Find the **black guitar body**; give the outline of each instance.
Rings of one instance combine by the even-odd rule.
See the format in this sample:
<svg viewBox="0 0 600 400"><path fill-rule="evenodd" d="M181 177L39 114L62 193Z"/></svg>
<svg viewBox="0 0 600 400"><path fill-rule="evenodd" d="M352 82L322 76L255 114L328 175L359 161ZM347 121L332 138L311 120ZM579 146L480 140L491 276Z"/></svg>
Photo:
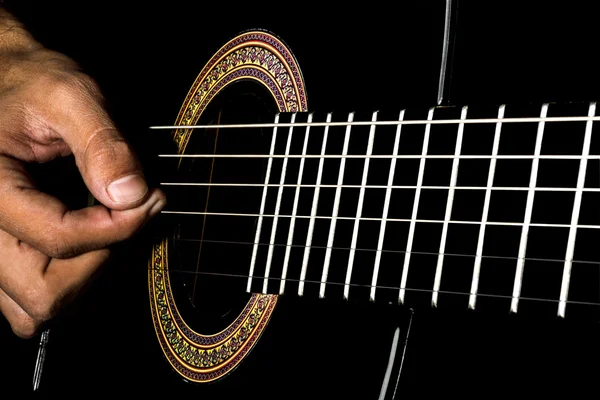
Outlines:
<svg viewBox="0 0 600 400"><path fill-rule="evenodd" d="M600 335L598 307L589 306L575 318L557 319L554 304L525 305L519 315L509 314L510 298L480 303L483 309L467 310L467 297L447 295L432 309L430 292L414 290L405 305L398 304L398 288L381 289L375 302L369 300L369 283L357 266L358 281L348 301L342 297L343 284L329 286L324 299L318 296L320 273L309 272L304 296L298 296L301 255L294 258L285 294L279 295L267 324L246 356L224 376L199 383L177 371L157 333L157 320L150 307L149 272L157 263L152 250L161 239L169 246L170 283L177 309L191 330L211 334L227 329L243 311L251 295L246 292L249 257L256 221L216 220L198 215L162 215L134 240L117 246L113 260L91 288L50 325L50 341L37 398L73 398L102 395L197 398L304 399L390 399L501 394L550 394L563 385L573 394L594 392L598 366ZM188 90L205 64L225 43L242 32L259 29L279 36L294 54L306 88L308 110L320 116L333 111L335 120L345 121L350 111L366 121L374 110L387 117L404 108L423 110L437 106L445 11L443 2L400 2L398 10L384 4L326 14L313 7L290 5L241 8L177 2L155 8L141 2L136 11L95 2L93 16L78 2L21 2L9 6L26 22L43 43L75 58L103 86L111 114L138 152L152 183L224 177L261 182L265 169L220 167L220 161L158 158L156 154L173 154L179 151L169 131L149 130L148 126L173 124ZM524 103L596 101L600 89L593 48L595 23L588 12L574 6L568 10L549 9L542 1L532 10L523 10L520 2L484 6L457 1L452 6L458 7L442 105ZM212 99L198 123L271 122L279 107L264 86L246 81L232 85ZM16 339L5 322L0 321L2 385L20 397L29 395L38 343ZM215 210L240 203L256 209L261 197L249 198L241 191L207 193L206 188L167 188L169 210ZM244 153L268 151L270 130L266 128L252 136L239 136L228 149ZM189 143L185 153L211 152L218 134L208 128ZM227 246L224 237L230 232L245 248ZM600 272L596 264L587 279L600 286ZM263 279L253 280L251 293L262 293ZM280 281L269 282L268 295L278 295ZM600 179L597 160L588 167ZM227 132L218 131L219 143L226 143ZM339 229L351 235L352 227L341 224ZM327 231L316 239L326 245ZM274 257L283 260L284 245ZM600 302L599 289L590 301ZM313 251L323 257L324 247Z"/></svg>

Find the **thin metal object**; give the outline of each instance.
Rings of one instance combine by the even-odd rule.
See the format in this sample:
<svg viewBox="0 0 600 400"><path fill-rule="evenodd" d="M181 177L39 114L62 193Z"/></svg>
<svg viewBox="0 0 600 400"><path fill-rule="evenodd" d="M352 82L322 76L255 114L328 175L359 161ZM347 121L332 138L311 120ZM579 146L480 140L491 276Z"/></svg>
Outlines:
<svg viewBox="0 0 600 400"><path fill-rule="evenodd" d="M304 252L302 265L298 289L298 296L302 296L304 291L304 283L306 276L312 241L314 229L315 221L318 217L316 216L318 205L320 189L320 185L322 177L324 162L324 156L326 152L326 148L329 128L327 126L324 131L321 152L322 157L319 161L316 182L316 187L314 192L310 218L306 242L306 246ZM332 117L331 112L326 117L328 122L330 122Z"/></svg>
<svg viewBox="0 0 600 400"><path fill-rule="evenodd" d="M354 264L360 221L362 214L365 192L365 188L367 183L369 167L369 158L367 157L364 164L361 185L362 186L360 190L356 213L356 219L354 224L347 269L346 274L345 282L349 283L351 279ZM375 135L375 126L371 126L366 153L367 156L372 154ZM344 288L344 298L348 300L349 294L349 287L347 284ZM372 121L377 120L377 112L374 112L372 116Z"/></svg>
<svg viewBox="0 0 600 400"><path fill-rule="evenodd" d="M540 160L541 159L547 160L551 159L556 160L579 160L585 157L578 155L499 155L494 157L487 155L462 155L458 156L452 155L395 155L397 156L376 154L368 157L374 159L390 159L394 158L399 159L478 159L488 160L493 158L498 159ZM277 158L312 158L341 159L363 159L367 156L354 154L348 155L343 155L331 154L323 156L317 155L291 155L287 156L282 154L267 155L263 154L219 154L215 155L209 154L160 154L159 157L166 158L241 158L255 159L266 158L272 159ZM600 159L600 155L589 155L586 159L591 160L595 160Z"/></svg>
<svg viewBox="0 0 600 400"><path fill-rule="evenodd" d="M481 222L479 233L477 248L469 299L469 309L475 310L476 304L481 266L483 255L483 247L491 197L491 190L496 189L493 185L496 167L496 159L491 159L488 173L488 177ZM492 153L494 156L498 154L501 134L502 123L496 123ZM498 112L498 118L503 118L505 110L505 105L500 105Z"/></svg>
<svg viewBox="0 0 600 400"><path fill-rule="evenodd" d="M41 333L37 357L35 365L33 380L33 391L37 391L39 389L43 370L45 360L47 351L47 346L49 339L50 328Z"/></svg>
<svg viewBox="0 0 600 400"><path fill-rule="evenodd" d="M302 180L305 160L303 157L300 162L298 177L295 194L288 236L283 266L279 292L282 295L285 291L285 285L293 240L296 218L295 218L297 211L300 193L300 189L302 186ZM307 151L310 127L306 127L305 135L302 154L305 155ZM312 121L313 115L312 113L308 115L308 122Z"/></svg>
<svg viewBox="0 0 600 400"><path fill-rule="evenodd" d="M459 159L455 158L453 161L450 184L450 188L448 194L444 220L440 242L439 253L436 269L432 297L432 306L437 308L438 302L438 292L440 288L442 275L445 249L447 238L448 227L452 212L456 182L457 182L459 163ZM464 125L460 124L458 129L455 148L455 155L461 155L463 137ZM468 109L466 105L462 110L461 115L461 119L466 119Z"/></svg>
<svg viewBox="0 0 600 400"><path fill-rule="evenodd" d="M404 364L405 357L406 355L406 351L409 339L414 313L415 312L410 308L410 315L406 334L404 337L404 341L402 355L399 369L397 377L393 395L391 400L395 400L398 387Z"/></svg>
<svg viewBox="0 0 600 400"><path fill-rule="evenodd" d="M283 123L279 124L275 123L231 124L196 125L180 126L173 125L169 126L152 126L148 129L157 130L188 129L232 128L261 128L288 127L293 126L298 127L315 126L313 127L336 126L369 126L373 124L377 126L384 125L433 125L456 124L464 123L467 124L477 124L496 123L500 122L507 123L528 123L551 122L577 122L600 121L600 116L591 117L583 116L567 116L565 117L547 117L543 118L537 117L518 117L501 119L495 118L481 118L462 120L458 119L436 120L432 121L426 120L407 120L401 121L393 120L372 122L370 121L355 121L351 123L343 122L310 122Z"/></svg>
<svg viewBox="0 0 600 400"><path fill-rule="evenodd" d="M384 379L381 387L379 396L378 400L385 400L385 396L387 392L390 379L394 363L400 336L400 327L397 327L394 332L387 367L384 375Z"/></svg>
<svg viewBox="0 0 600 400"><path fill-rule="evenodd" d="M332 253L331 250L335 234L336 225L341 197L341 187L343 180L345 169L345 158L342 158L340 164L338 179L338 188L336 189L329 233L327 245L328 246L325 255L320 288L319 293L319 298L324 298L327 278ZM347 155L349 144L351 130L351 126L347 126L346 130L342 153L343 157ZM348 122L352 122L354 117L354 113L350 113L348 117Z"/></svg>
<svg viewBox="0 0 600 400"><path fill-rule="evenodd" d="M383 250L383 245L385 233L391 195L396 166L396 160L394 157L390 163L390 168L388 176L388 185L385 187L386 191L383 210L376 255L375 259L370 292L370 300L375 301L376 288L381 258ZM401 132L401 125L397 125L396 134L392 154L397 156ZM350 279L346 279L346 284L344 294L345 298L348 298ZM399 121L404 119L405 110L401 110L399 117Z"/></svg>
<svg viewBox="0 0 600 400"><path fill-rule="evenodd" d="M574 253L578 223L582 198L583 187L585 186L585 180L587 165L587 159L583 158L580 163L577 184L577 190L575 193L574 203L568 240L562 279L560 295L560 300L557 313L559 317L564 318L566 309L566 301L568 297L572 265ZM591 142L593 122L589 121L586 125L582 154L584 156L589 155ZM589 107L588 116L594 116L596 112L596 103L592 102Z"/></svg>
<svg viewBox="0 0 600 400"><path fill-rule="evenodd" d="M233 274L210 272L202 272L202 271L197 274L208 276L220 276L234 278L247 278L247 275L239 274ZM527 301L534 301L559 304L559 300L555 298L553 299L521 296L520 299ZM503 295L480 293L477 296L489 298L506 299L511 299L513 295ZM600 306L600 302L581 301L571 300L567 300L568 305L569 304ZM440 290L441 294L468 296L470 295L467 291L458 291ZM426 293L431 294L432 290L428 289L413 288L407 287L405 290L417 293ZM169 273L193 274L194 272L187 270L180 270L168 269ZM382 285L378 285L378 289L394 290L398 290L399 288L395 286ZM352 287L370 288L370 284L365 284L351 283ZM344 282L329 281L327 284L339 286L344 286ZM305 283L316 284L321 283L320 280L305 280ZM296 282L300 281L297 279L292 279L288 278L288 281ZM280 280L280 277L271 277L272 280ZM593 264L597 266L597 262Z"/></svg>
<svg viewBox="0 0 600 400"><path fill-rule="evenodd" d="M443 42L439 81L438 86L437 105L441 105L449 91L451 74L451 59L449 63L449 60L451 53L451 48L453 44L454 30L454 25L452 21L454 15L453 10L453 0L446 0L445 13L445 20Z"/></svg>
<svg viewBox="0 0 600 400"><path fill-rule="evenodd" d="M482 186L437 186L395 185L354 185L346 184L344 185L330 184L319 185L320 188L337 188L337 187L358 189L362 188L371 189L416 189L418 188L428 190L476 190L517 191L528 191L532 189L528 187L504 187ZM227 187L245 187L252 188L257 187L264 188L265 184L237 183L203 183L183 182L179 183L175 182L165 182L160 185L169 186L197 186L204 187L208 186ZM548 191L546 192L575 192L580 190L575 187L571 188L561 187L537 187L534 190L538 192ZM312 184L304 184L299 183L295 184L268 184L267 187L281 187L279 186L294 188L314 188L318 185ZM582 188L581 192L600 192L600 188ZM491 162L495 165L496 158L492 157ZM392 158L392 163L395 163L396 158Z"/></svg>
<svg viewBox="0 0 600 400"><path fill-rule="evenodd" d="M522 227L517 264L513 289L513 296L510 311L513 313L517 313L522 284L524 268L524 260L526 253L529 229L531 224L535 191L530 189L527 196L524 222ZM535 155L540 155L542 146L545 122L539 122L537 132L535 150ZM537 183L537 179L539 164L539 159L535 158L532 163L529 187L534 188ZM541 117L545 117L548 109L548 103L543 103L541 111Z"/></svg>
<svg viewBox="0 0 600 400"><path fill-rule="evenodd" d="M254 242L259 242L262 227L263 217L267 194L268 187L264 186L258 218L256 232ZM247 285L247 292L251 292L252 281L258 249L256 244L253 249ZM272 157L268 159L267 168L265 176L265 186L269 183L270 176L273 159ZM273 132L270 149L270 155L272 156L275 151L275 147L277 132L277 127L274 127ZM276 114L275 119L276 124L279 120L280 114Z"/></svg>
<svg viewBox="0 0 600 400"><path fill-rule="evenodd" d="M204 215L242 217L274 217L274 214L233 213L203 212L181 211L161 211L161 214L188 215ZM446 222L442 220L395 218L388 218L386 222L399 222L432 223L443 223ZM571 224L543 223L529 223L528 226L555 228L570 228ZM524 226L525 222L502 222L488 221L485 225L492 226ZM448 223L471 225L480 225L481 221L449 220ZM309 216L303 215L296 215L295 218L317 219L330 220L333 218L329 216L321 216L313 215ZM600 225L585 225L577 224L576 228L596 229L600 229ZM379 217L363 217L359 220L370 221L382 221L383 219ZM337 216L336 219L341 220L355 220L355 217L349 217ZM279 214L279 218L289 218L292 216Z"/></svg>
<svg viewBox="0 0 600 400"><path fill-rule="evenodd" d="M201 240L205 243L223 244L242 245L246 245L250 246L255 244L254 242L244 241L210 240ZM565 259L557 259L533 257L525 258L526 261L551 262L564 264ZM517 257L504 256L482 255L481 257L485 259L496 260L517 260ZM445 253L445 256L452 257L458 257L477 258L476 254L452 253ZM572 263L591 265L597 266L600 261L580 260L572 259ZM295 244L286 244L276 243L275 246L280 247L304 248L306 245ZM433 256L439 256L438 252L413 251L412 254L428 255ZM400 254L404 254L405 250L386 250L382 249L381 253ZM376 252L379 250L372 248L360 248L358 247L354 250L365 252ZM193 242L200 242L200 239L184 238L180 238L176 241ZM351 249L348 247L333 246L332 249L335 250L347 251ZM326 246L312 246L313 249L326 249ZM270 243L258 243L259 246L268 246Z"/></svg>
<svg viewBox="0 0 600 400"><path fill-rule="evenodd" d="M284 158L280 178L280 185L278 190L275 208L275 216L273 220L270 241L270 245L268 249L265 271L265 278L263 284L263 294L267 294L269 279L268 279L271 267L273 257L274 247L273 245L275 241L278 223L278 217L280 210L284 187L282 186L285 182L288 158ZM290 126L285 151L285 155L289 155L293 133L293 128ZM296 112L291 117L291 121L295 122Z"/></svg>
<svg viewBox="0 0 600 400"><path fill-rule="evenodd" d="M420 189L416 189L415 194L411 219L410 220L410 224L406 250L403 267L399 295L399 302L404 303L407 280L414 237L414 233L416 225L421 191ZM430 135L431 125L426 125L423 142L422 151L423 156L427 156ZM425 165L425 158L421 158L420 162L418 175L417 186L421 186L423 181ZM430 108L428 115L428 120L433 120L434 108Z"/></svg>
<svg viewBox="0 0 600 400"><path fill-rule="evenodd" d="M196 266L196 273L200 267L200 263L202 252L202 240L204 237L206 231L207 215L205 215L202 223L201 234L201 239L198 251ZM207 191L204 211L207 212L208 210L211 191L212 187L208 185ZM197 287L197 283L198 275L194 276L194 282L192 291L192 295L191 299L193 304L195 304L195 292ZM211 164L209 176L209 183L212 183L214 174L215 163L215 159L212 159ZM215 129L215 136L213 148L213 154L216 154L219 134L219 129ZM218 122L220 121L222 114L221 110L218 115Z"/></svg>

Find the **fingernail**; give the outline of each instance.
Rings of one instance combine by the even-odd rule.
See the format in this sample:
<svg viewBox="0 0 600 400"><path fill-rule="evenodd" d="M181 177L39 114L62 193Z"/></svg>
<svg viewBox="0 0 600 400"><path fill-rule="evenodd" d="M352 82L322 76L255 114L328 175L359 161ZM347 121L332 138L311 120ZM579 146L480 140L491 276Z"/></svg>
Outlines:
<svg viewBox="0 0 600 400"><path fill-rule="evenodd" d="M148 193L148 189L146 182L140 175L134 174L121 178L108 185L108 193L112 200L118 203L132 203L141 199Z"/></svg>
<svg viewBox="0 0 600 400"><path fill-rule="evenodd" d="M152 207L149 212L150 217L152 217L159 213L164 207L166 205L166 201L161 199L162 200L157 201Z"/></svg>

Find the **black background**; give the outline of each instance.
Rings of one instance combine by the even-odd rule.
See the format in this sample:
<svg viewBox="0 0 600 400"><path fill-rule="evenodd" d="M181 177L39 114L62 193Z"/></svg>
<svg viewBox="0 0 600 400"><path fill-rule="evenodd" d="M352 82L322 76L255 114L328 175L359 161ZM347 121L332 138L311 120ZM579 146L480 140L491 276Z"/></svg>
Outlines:
<svg viewBox="0 0 600 400"><path fill-rule="evenodd" d="M148 125L172 123L191 82L204 64L223 43L241 31L253 28L267 29L282 37L294 52L304 73L311 110L396 110L403 106L422 107L435 105L443 29L444 3L415 1L349 3L326 12L324 3L208 3L173 1L157 3L141 2L12 1L8 4L43 44L73 57L103 88L112 117L138 150L151 180L158 166L153 155L161 142L159 133L147 131ZM462 396L501 394L540 396L563 390L572 394L594 394L598 370L600 327L596 321L558 321L551 319L527 319L508 315L490 316L462 311L436 311L425 308L416 311L401 390L405 398L438 394ZM461 1L449 104L596 100L600 89L597 70L597 13L583 1L554 6L550 2L532 1L525 10L521 1L489 2ZM115 260L96 284L54 324L43 384L48 393L67 398L104 392L157 393L163 389L174 390L173 395L201 393L186 385L184 390L161 356L149 318L146 289L147 244L143 236L118 247ZM15 338L4 320L0 322L2 383L7 390L26 395L30 389L37 344ZM270 382L268 377L241 391L247 395ZM299 382L309 386L312 378L300 375Z"/></svg>

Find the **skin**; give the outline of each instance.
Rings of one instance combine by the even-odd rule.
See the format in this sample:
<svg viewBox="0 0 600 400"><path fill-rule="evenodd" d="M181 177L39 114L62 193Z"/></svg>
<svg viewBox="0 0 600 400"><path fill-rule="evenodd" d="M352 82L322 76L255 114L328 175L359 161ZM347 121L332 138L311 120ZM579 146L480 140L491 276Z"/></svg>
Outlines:
<svg viewBox="0 0 600 400"><path fill-rule="evenodd" d="M64 55L45 49L27 32L11 14L0 7L0 255L0 311L8 321L17 336L31 338L70 301L74 299L110 256L110 245L130 238L167 203L164 193L157 189L149 189L144 179L140 164L130 147L115 127L104 109L102 96L95 82L81 71L73 61ZM25 168L26 163L42 163L71 154L89 190L101 204L79 210L70 210L58 199L38 190Z"/></svg>

